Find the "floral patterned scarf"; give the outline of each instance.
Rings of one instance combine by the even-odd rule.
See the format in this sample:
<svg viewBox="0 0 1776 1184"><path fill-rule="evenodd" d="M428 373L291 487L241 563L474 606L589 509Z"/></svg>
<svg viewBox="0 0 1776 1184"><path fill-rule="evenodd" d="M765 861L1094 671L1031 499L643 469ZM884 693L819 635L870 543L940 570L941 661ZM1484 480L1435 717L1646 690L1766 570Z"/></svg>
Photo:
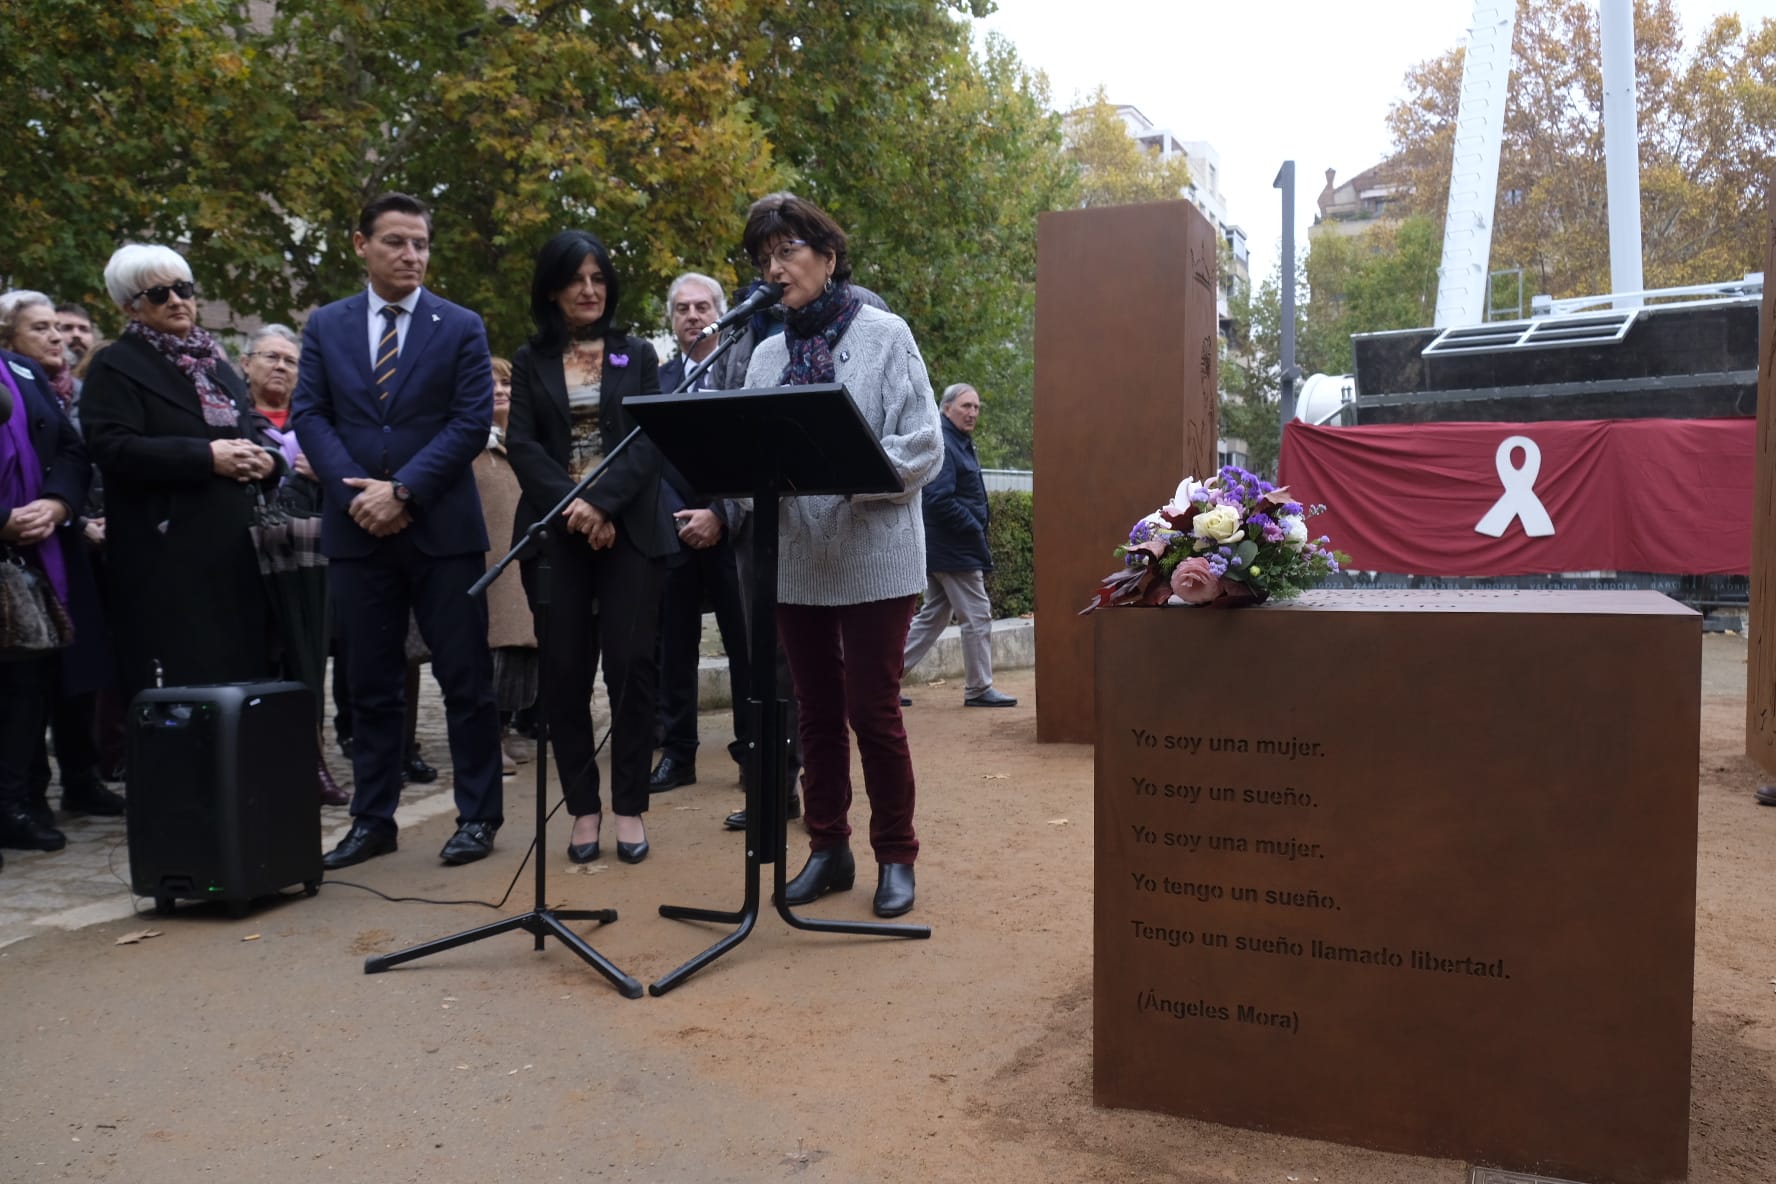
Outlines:
<svg viewBox="0 0 1776 1184"><path fill-rule="evenodd" d="M217 364L225 359L214 337L195 325L183 339L151 328L139 321L133 321L124 329L124 334L138 337L179 368L193 383L199 395L205 422L214 428L238 425L240 412L232 398L214 378Z"/></svg>
<svg viewBox="0 0 1776 1184"><path fill-rule="evenodd" d="M833 382L836 378L836 370L831 351L846 332L861 307L861 301L854 295L848 282L840 282L802 308L787 310L785 340L790 359L778 381L780 385L802 385Z"/></svg>

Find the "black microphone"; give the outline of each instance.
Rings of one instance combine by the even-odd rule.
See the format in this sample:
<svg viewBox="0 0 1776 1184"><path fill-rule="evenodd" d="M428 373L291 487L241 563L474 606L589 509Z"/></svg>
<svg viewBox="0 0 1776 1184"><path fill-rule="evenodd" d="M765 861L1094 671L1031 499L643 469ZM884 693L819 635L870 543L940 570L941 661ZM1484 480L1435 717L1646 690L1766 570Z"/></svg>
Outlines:
<svg viewBox="0 0 1776 1184"><path fill-rule="evenodd" d="M750 317L757 312L775 305L782 299L783 285L772 282L761 285L745 300L731 309L716 322L702 329L692 341L700 341Z"/></svg>

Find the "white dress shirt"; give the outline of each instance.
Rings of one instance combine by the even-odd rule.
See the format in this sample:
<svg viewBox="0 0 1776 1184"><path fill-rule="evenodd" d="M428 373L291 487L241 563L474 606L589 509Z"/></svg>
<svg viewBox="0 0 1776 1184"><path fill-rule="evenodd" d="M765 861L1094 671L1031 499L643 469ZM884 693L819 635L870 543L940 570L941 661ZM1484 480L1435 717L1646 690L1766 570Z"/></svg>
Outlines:
<svg viewBox="0 0 1776 1184"><path fill-rule="evenodd" d="M381 309L393 302L407 314L396 318L397 346L403 348L422 289L417 288L400 301L392 302L385 300L371 287L369 293L367 328L369 356L373 368L379 356L377 347L385 331Z"/></svg>

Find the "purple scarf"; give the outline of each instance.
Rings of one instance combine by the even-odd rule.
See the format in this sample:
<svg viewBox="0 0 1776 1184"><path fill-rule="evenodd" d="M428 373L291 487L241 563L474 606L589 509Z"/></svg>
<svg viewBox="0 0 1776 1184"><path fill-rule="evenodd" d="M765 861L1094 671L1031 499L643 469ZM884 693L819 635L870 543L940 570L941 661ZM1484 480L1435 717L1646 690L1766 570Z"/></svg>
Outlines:
<svg viewBox="0 0 1776 1184"><path fill-rule="evenodd" d="M213 427L236 426L239 421L239 411L234 401L214 378L216 365L225 359L214 337L195 325L183 339L151 328L139 321L132 321L124 330L125 335L137 336L181 370L193 383L199 395L205 423Z"/></svg>
<svg viewBox="0 0 1776 1184"><path fill-rule="evenodd" d="M802 308L787 310L785 340L790 359L778 381L778 385L803 385L834 382L837 376L832 351L857 315L862 302L853 295L848 281L838 284Z"/></svg>
<svg viewBox="0 0 1776 1184"><path fill-rule="evenodd" d="M6 424L0 427L0 519L8 516L13 510L37 500L42 491L42 467L29 435L30 410L8 367L0 363L0 379L12 393L13 411ZM36 544L16 548L23 554L36 557L59 599L65 607L68 600L67 581L59 537L54 532Z"/></svg>

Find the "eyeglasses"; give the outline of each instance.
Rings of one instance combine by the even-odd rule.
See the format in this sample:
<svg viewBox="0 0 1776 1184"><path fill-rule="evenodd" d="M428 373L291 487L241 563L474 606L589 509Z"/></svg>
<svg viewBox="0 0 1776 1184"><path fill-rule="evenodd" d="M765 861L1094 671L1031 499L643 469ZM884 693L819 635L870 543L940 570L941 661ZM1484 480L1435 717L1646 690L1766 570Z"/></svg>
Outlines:
<svg viewBox="0 0 1776 1184"><path fill-rule="evenodd" d="M266 359L269 364L277 368L296 370L300 360L295 357L264 351L257 351L246 354L247 357L254 357Z"/></svg>
<svg viewBox="0 0 1776 1184"><path fill-rule="evenodd" d="M785 239L777 247L761 256L755 262L761 272L767 269L773 259L777 262L786 265L791 262L802 248L810 246L804 239Z"/></svg>
<svg viewBox="0 0 1776 1184"><path fill-rule="evenodd" d="M194 284L188 280L181 280L169 285L158 285L144 289L132 296L132 300L145 296L156 306L165 305L172 295L188 300L194 296L196 290Z"/></svg>

